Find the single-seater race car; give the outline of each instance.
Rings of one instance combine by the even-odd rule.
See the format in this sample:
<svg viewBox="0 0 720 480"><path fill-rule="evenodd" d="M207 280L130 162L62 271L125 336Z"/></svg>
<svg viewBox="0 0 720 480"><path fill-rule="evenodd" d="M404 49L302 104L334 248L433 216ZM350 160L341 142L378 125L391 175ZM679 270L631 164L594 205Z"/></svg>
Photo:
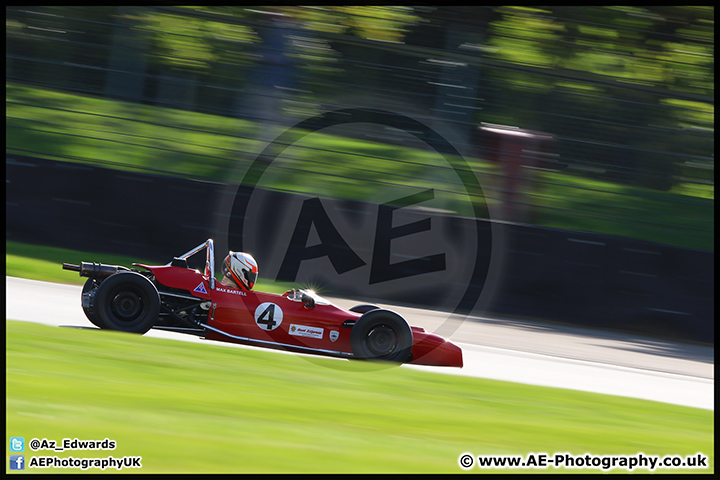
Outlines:
<svg viewBox="0 0 720 480"><path fill-rule="evenodd" d="M371 305L358 305L347 311L338 307L309 290L293 289L281 295L229 287L215 280L214 240L210 239L162 266L152 266L133 263L136 268L85 262L79 265L63 264L63 269L79 272L80 276L88 278L82 290L81 303L86 317L98 328L144 334L152 328L195 335L208 339L239 343L354 359L381 360L398 363L462 367L462 350L453 343L420 327L410 326L398 313ZM204 272L188 267L188 258L205 251Z"/></svg>

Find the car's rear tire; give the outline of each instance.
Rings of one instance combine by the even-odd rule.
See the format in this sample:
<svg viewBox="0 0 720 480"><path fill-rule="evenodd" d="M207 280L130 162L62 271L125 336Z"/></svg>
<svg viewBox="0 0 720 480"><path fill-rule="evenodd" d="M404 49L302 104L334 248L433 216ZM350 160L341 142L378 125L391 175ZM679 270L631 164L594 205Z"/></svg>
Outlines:
<svg viewBox="0 0 720 480"><path fill-rule="evenodd" d="M95 296L94 313L97 317L101 328L140 334L144 334L154 325L158 318L160 309L160 298L157 289L146 277L134 272L119 272L110 276L101 283Z"/></svg>
<svg viewBox="0 0 720 480"><path fill-rule="evenodd" d="M88 320L94 325L100 328L104 328L99 319L95 309L93 308L92 310L82 305L83 311ZM89 293L95 287L95 280L92 278L88 278L83 287L82 292L83 297L88 291Z"/></svg>
<svg viewBox="0 0 720 480"><path fill-rule="evenodd" d="M401 316L394 312L382 309L374 309L364 314L357 321L352 328L350 341L353 354L356 358L363 359L381 360L400 363L408 361L410 357L413 341L412 331L407 323Z"/></svg>

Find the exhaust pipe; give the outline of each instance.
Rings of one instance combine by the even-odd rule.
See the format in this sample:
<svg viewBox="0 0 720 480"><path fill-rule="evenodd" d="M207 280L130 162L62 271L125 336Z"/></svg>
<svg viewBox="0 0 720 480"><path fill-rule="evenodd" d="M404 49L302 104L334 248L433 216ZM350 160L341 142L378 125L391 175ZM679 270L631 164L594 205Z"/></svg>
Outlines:
<svg viewBox="0 0 720 480"><path fill-rule="evenodd" d="M122 270L126 271L130 271L130 269L123 266L109 265L91 262L81 262L80 266L72 264L63 263L62 268L66 270L77 271L81 277L88 277L98 279L104 279Z"/></svg>

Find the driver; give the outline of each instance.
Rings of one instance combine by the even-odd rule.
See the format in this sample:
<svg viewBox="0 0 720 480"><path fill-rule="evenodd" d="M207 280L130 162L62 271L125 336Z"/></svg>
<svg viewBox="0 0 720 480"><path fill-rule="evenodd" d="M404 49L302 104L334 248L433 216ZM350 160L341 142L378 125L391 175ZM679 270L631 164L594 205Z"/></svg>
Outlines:
<svg viewBox="0 0 720 480"><path fill-rule="evenodd" d="M256 282L258 274L258 266L256 260L249 254L241 252L234 252L230 251L223 263L222 268L223 278L220 283L223 285L238 288L245 291L250 291L254 286Z"/></svg>

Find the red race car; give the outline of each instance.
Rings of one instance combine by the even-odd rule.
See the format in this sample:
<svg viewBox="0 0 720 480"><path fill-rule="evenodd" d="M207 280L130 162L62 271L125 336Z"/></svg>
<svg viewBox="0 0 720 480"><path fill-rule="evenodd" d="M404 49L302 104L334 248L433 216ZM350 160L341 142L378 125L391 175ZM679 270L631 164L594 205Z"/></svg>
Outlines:
<svg viewBox="0 0 720 480"><path fill-rule="evenodd" d="M281 295L229 287L216 281L213 239L208 240L163 266L134 265L144 270L82 261L81 265L63 264L63 269L75 271L88 278L82 291L82 307L87 318L99 328L143 334L152 328L197 335L208 339L278 348L346 358L382 360L399 363L462 367L462 350L444 338L417 327L411 327L398 313L371 305L359 305L347 311L336 306L308 290L290 290ZM205 250L204 272L188 267L188 259Z"/></svg>

